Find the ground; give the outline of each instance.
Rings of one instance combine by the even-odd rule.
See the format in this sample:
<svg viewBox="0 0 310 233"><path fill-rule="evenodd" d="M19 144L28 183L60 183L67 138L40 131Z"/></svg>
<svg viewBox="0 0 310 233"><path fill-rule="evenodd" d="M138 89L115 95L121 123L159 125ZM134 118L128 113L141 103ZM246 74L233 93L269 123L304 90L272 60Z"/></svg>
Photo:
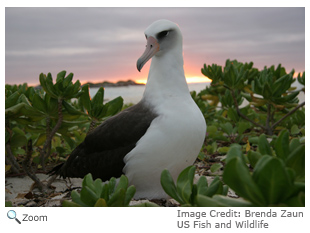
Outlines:
<svg viewBox="0 0 310 233"><path fill-rule="evenodd" d="M11 201L13 206L38 207L60 207L63 200L71 200L70 194L73 189L81 190L82 179L76 178L71 178L70 180L56 179L52 184L54 190L49 194L44 195L35 188L31 190L33 182L28 176L21 177L6 177L5 182L5 201ZM151 200L161 206L169 207L174 206L178 206L178 204L173 198L168 200ZM38 178L42 181L49 179L48 175L42 174L37 174ZM147 200L132 200L130 205L138 204L139 203L149 201ZM230 189L228 196L235 198L238 197ZM214 176L207 176L208 183L212 181ZM200 175L196 174L195 178L196 182L199 179Z"/></svg>

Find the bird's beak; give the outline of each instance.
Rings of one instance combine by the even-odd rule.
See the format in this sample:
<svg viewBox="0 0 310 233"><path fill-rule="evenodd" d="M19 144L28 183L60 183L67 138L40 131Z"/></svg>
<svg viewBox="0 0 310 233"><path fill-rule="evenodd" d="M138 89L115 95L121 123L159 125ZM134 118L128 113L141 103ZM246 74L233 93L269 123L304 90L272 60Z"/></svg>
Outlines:
<svg viewBox="0 0 310 233"><path fill-rule="evenodd" d="M143 54L137 61L137 68L139 72L147 61L151 58L158 52L160 47L158 42L157 41L154 37L151 36L147 38L147 43L146 48Z"/></svg>

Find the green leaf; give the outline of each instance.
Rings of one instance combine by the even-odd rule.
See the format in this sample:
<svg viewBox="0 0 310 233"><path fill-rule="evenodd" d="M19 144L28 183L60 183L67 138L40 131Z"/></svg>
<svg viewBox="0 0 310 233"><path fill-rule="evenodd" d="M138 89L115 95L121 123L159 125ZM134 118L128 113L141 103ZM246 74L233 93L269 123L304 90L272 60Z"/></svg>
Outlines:
<svg viewBox="0 0 310 233"><path fill-rule="evenodd" d="M47 107L48 111L48 115L50 116L54 116L54 117L58 116L58 100L51 97L52 96L46 95L45 96L45 104Z"/></svg>
<svg viewBox="0 0 310 233"><path fill-rule="evenodd" d="M142 203L141 203L131 206L132 207L160 207L156 204L151 202L144 202Z"/></svg>
<svg viewBox="0 0 310 233"><path fill-rule="evenodd" d="M136 192L136 188L133 186L129 186L127 189L124 200L124 206L128 206L130 202L134 196L135 192Z"/></svg>
<svg viewBox="0 0 310 233"><path fill-rule="evenodd" d="M217 131L218 131L217 127L213 125L209 125L211 126L207 126L207 130L208 136L212 138L213 137L215 136Z"/></svg>
<svg viewBox="0 0 310 233"><path fill-rule="evenodd" d="M109 199L109 184L105 183L102 188L101 195L100 197L106 200L107 202Z"/></svg>
<svg viewBox="0 0 310 233"><path fill-rule="evenodd" d="M254 144L258 144L259 138L260 137L254 136L253 137L249 137L248 139L249 143Z"/></svg>
<svg viewBox="0 0 310 233"><path fill-rule="evenodd" d="M289 176L285 168L284 162L280 159L266 155L265 154L258 162L253 172L253 179L260 189L264 197L267 202L267 205L271 205L281 203L284 199L287 193L292 187Z"/></svg>
<svg viewBox="0 0 310 233"><path fill-rule="evenodd" d="M5 109L9 108L15 105L20 95L17 91L16 91L7 98L5 100Z"/></svg>
<svg viewBox="0 0 310 233"><path fill-rule="evenodd" d="M265 134L261 134L259 137L258 144L258 148L259 152L263 155L272 155L271 147L270 146L266 138L266 135Z"/></svg>
<svg viewBox="0 0 310 233"><path fill-rule="evenodd" d="M109 180L108 187L108 193L110 194L114 192L116 184L116 179L117 178L113 177Z"/></svg>
<svg viewBox="0 0 310 233"><path fill-rule="evenodd" d="M91 173L88 173L84 178L82 182L82 187L85 188L83 187L88 187L92 190L94 191L96 190L93 179Z"/></svg>
<svg viewBox="0 0 310 233"><path fill-rule="evenodd" d="M248 129L252 126L251 125L249 122L239 122L238 125L238 134L241 135Z"/></svg>
<svg viewBox="0 0 310 233"><path fill-rule="evenodd" d="M107 106L106 114L105 114L108 118L108 116L112 116L119 112L119 110L120 112L123 106L123 98L119 96L119 97L116 98L112 100L105 104L106 108Z"/></svg>
<svg viewBox="0 0 310 233"><path fill-rule="evenodd" d="M99 198L95 204L94 207L107 207L107 204L105 200L101 198Z"/></svg>
<svg viewBox="0 0 310 233"><path fill-rule="evenodd" d="M199 152L198 157L198 159L203 160L204 160L205 156L206 155L202 152Z"/></svg>
<svg viewBox="0 0 310 233"><path fill-rule="evenodd" d="M190 198L192 193L193 181L195 173L195 166L189 166L182 171L178 177L177 182L177 190L182 199L187 203L190 204Z"/></svg>
<svg viewBox="0 0 310 233"><path fill-rule="evenodd" d="M231 145L226 157L226 163L227 163L232 159L236 157L237 157L241 158L245 165L246 162L244 156L242 152L241 147L239 144L233 144Z"/></svg>
<svg viewBox="0 0 310 233"><path fill-rule="evenodd" d="M198 181L197 184L197 194L206 195L207 193L208 186L207 179L205 176L201 176Z"/></svg>
<svg viewBox="0 0 310 233"><path fill-rule="evenodd" d="M47 90L46 78L46 74L45 76L42 72L39 76L40 85L41 85L44 90Z"/></svg>
<svg viewBox="0 0 310 233"><path fill-rule="evenodd" d="M297 178L300 180L304 180L305 178L305 146L306 145L302 144L299 146L294 150L290 153L286 161L286 166L292 168L296 173Z"/></svg>
<svg viewBox="0 0 310 233"><path fill-rule="evenodd" d="M47 113L47 107L44 100L38 95L40 94L35 93L33 97L33 102L32 100L33 107L44 113Z"/></svg>
<svg viewBox="0 0 310 233"><path fill-rule="evenodd" d="M223 185L223 189L221 195L226 196L227 196L229 188L227 185Z"/></svg>
<svg viewBox="0 0 310 233"><path fill-rule="evenodd" d="M81 103L81 104L89 113L91 110L91 101L89 93L89 85L86 85L82 87L82 90L83 94L81 95L79 99Z"/></svg>
<svg viewBox="0 0 310 233"><path fill-rule="evenodd" d="M103 105L104 91L103 87L100 87L96 94L94 96L91 101L92 107L97 106L95 105L99 106Z"/></svg>
<svg viewBox="0 0 310 233"><path fill-rule="evenodd" d="M302 75L299 74L301 73L299 73L297 78L299 83L305 86L305 73L304 71Z"/></svg>
<svg viewBox="0 0 310 233"><path fill-rule="evenodd" d="M305 207L305 193L303 192L299 192L298 194L285 201L286 204L291 207Z"/></svg>
<svg viewBox="0 0 310 233"><path fill-rule="evenodd" d="M64 79L63 84L64 87L66 87L70 84L68 83L71 83L73 77L73 73L69 73L71 74L67 74L69 75Z"/></svg>
<svg viewBox="0 0 310 233"><path fill-rule="evenodd" d="M66 74L66 71L64 70L62 71L57 74L56 83L61 82L63 82L64 78Z"/></svg>
<svg viewBox="0 0 310 233"><path fill-rule="evenodd" d="M71 115L86 115L85 113L80 111L75 108L69 103L65 101L63 101L63 105L67 112Z"/></svg>
<svg viewBox="0 0 310 233"><path fill-rule="evenodd" d="M220 195L214 195L212 198L207 196L197 195L197 205L200 207L253 207L253 204L247 201L240 199L235 199L227 197Z"/></svg>
<svg viewBox="0 0 310 233"><path fill-rule="evenodd" d="M121 189L122 189L126 190L128 186L128 179L125 175L121 175L120 179L119 180L118 184L115 189L114 192L116 192Z"/></svg>
<svg viewBox="0 0 310 233"><path fill-rule="evenodd" d="M47 75L45 81L46 85L46 89L44 89L46 93L47 93L52 97L56 99L59 99L57 98L61 97L55 88L53 82L52 78L51 73L47 73L49 74ZM42 87L44 88L43 85Z"/></svg>
<svg viewBox="0 0 310 233"><path fill-rule="evenodd" d="M10 146L13 148L21 147L26 145L27 143L27 139L25 135L23 134L18 133L14 133L10 140Z"/></svg>
<svg viewBox="0 0 310 233"><path fill-rule="evenodd" d="M278 157L284 160L286 160L286 159L288 155L290 150L289 149L289 132L286 130L282 130L275 142L275 150Z"/></svg>
<svg viewBox="0 0 310 233"><path fill-rule="evenodd" d="M225 124L221 124L221 127L223 131L229 135L231 135L233 132L233 127L231 123L227 122Z"/></svg>
<svg viewBox="0 0 310 233"><path fill-rule="evenodd" d="M167 169L166 169L162 171L161 176L161 184L163 188L166 193L177 201L181 204L185 203L179 195L173 179L170 173Z"/></svg>
<svg viewBox="0 0 310 233"><path fill-rule="evenodd" d="M227 162L224 170L223 177L223 181L240 196L250 201L257 206L265 206L265 201L260 189L258 187L254 182L251 176L248 168L240 156L234 156Z"/></svg>
<svg viewBox="0 0 310 233"><path fill-rule="evenodd" d="M81 200L80 195L76 190L73 190L71 193L71 197L73 202L81 206L87 206L87 204L86 204Z"/></svg>
<svg viewBox="0 0 310 233"><path fill-rule="evenodd" d="M276 80L273 85L273 91L272 89L273 95L274 96L280 96L291 86L291 82L290 82L292 78L290 74L286 74Z"/></svg>
<svg viewBox="0 0 310 233"><path fill-rule="evenodd" d="M21 110L24 108L25 108L26 104L24 103L20 103L18 104L17 104L11 107L5 109L5 117L8 118L13 117L11 116L17 115L20 111Z"/></svg>
<svg viewBox="0 0 310 233"><path fill-rule="evenodd" d="M221 147L217 149L217 153L218 152L222 155L223 154L227 154L230 148L231 147L227 147L223 146L225 147Z"/></svg>
<svg viewBox="0 0 310 233"><path fill-rule="evenodd" d="M62 202L62 206L65 207L83 207L77 203L66 200L65 200Z"/></svg>
<svg viewBox="0 0 310 233"><path fill-rule="evenodd" d="M220 163L215 163L210 167L210 171L213 173L217 171L224 166Z"/></svg>
<svg viewBox="0 0 310 233"><path fill-rule="evenodd" d="M72 96L68 97L71 98L75 98L79 97L82 93L83 92L79 92L81 84L79 80L77 80L73 85L73 89Z"/></svg>
<svg viewBox="0 0 310 233"><path fill-rule="evenodd" d="M259 152L250 150L247 155L250 163L251 167L254 168L256 164L262 156Z"/></svg>
<svg viewBox="0 0 310 233"><path fill-rule="evenodd" d="M201 195L197 195L196 198L196 202L198 207L226 207L226 204L216 200L213 198L207 196Z"/></svg>
<svg viewBox="0 0 310 233"><path fill-rule="evenodd" d="M43 133L39 134L39 135L35 140L33 144L35 146L41 146L45 143L46 139L46 133Z"/></svg>
<svg viewBox="0 0 310 233"><path fill-rule="evenodd" d="M227 115L232 121L237 122L239 119L238 113L237 113L236 109L232 108L229 108L227 114Z"/></svg>
<svg viewBox="0 0 310 233"><path fill-rule="evenodd" d="M216 194L222 193L222 185L221 180L220 182L218 175L211 183L209 186L205 195L211 197Z"/></svg>
<svg viewBox="0 0 310 233"><path fill-rule="evenodd" d="M292 135L296 135L300 133L300 130L296 124L295 124L293 125L292 125L291 129L291 133Z"/></svg>
<svg viewBox="0 0 310 233"><path fill-rule="evenodd" d="M282 97L275 98L275 102L282 104L284 104L290 102L294 102L293 100L298 96L299 92L300 91L296 91L294 92L293 92L285 96L280 96Z"/></svg>
<svg viewBox="0 0 310 233"><path fill-rule="evenodd" d="M125 189L122 188L117 191L118 192L113 193L112 197L111 197L107 203L109 207L123 207L124 205L124 201L126 193Z"/></svg>
<svg viewBox="0 0 310 233"><path fill-rule="evenodd" d="M297 147L301 145L301 144L298 138L293 138L290 143L289 146L289 150L290 152L294 151Z"/></svg>
<svg viewBox="0 0 310 233"><path fill-rule="evenodd" d="M211 153L212 154L216 152L217 150L217 143L215 140L211 145L212 150L210 151Z"/></svg>
<svg viewBox="0 0 310 233"><path fill-rule="evenodd" d="M92 189L88 186L84 186L81 190L80 195L81 201L85 203L86 204L88 205L86 206L93 207L99 198L93 190L94 189Z"/></svg>
<svg viewBox="0 0 310 233"><path fill-rule="evenodd" d="M98 178L94 181L93 185L94 183L94 186L95 190L94 190L97 196L100 197L101 195L102 190L103 186L102 181L100 178Z"/></svg>

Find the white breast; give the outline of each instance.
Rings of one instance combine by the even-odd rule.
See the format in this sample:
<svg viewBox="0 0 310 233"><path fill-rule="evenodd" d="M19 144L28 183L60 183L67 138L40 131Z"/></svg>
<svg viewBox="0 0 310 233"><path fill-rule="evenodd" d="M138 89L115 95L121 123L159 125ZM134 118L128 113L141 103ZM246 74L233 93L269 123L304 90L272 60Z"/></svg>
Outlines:
<svg viewBox="0 0 310 233"><path fill-rule="evenodd" d="M201 148L205 136L206 128L205 121L200 110L191 98L181 102L178 98L172 98L165 101L163 104L156 107L156 111L159 115L151 124L145 135L139 140L135 148L124 157L125 166L124 171L131 184L135 186L137 190L135 198L147 197L150 199L155 199L167 197L161 186L160 181L161 172L165 169L169 170L175 180L181 171L186 167L193 164Z"/></svg>

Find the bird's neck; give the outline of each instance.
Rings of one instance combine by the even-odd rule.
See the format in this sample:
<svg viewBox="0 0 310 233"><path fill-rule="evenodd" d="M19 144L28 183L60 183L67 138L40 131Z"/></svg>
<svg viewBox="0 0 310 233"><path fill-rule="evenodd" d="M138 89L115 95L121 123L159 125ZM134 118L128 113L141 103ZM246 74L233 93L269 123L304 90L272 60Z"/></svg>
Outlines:
<svg viewBox="0 0 310 233"><path fill-rule="evenodd" d="M184 73L183 64L183 57L182 50L171 51L168 53L156 55L152 58L150 69L146 86L144 94L144 98L154 101L162 101L168 99L172 97L183 98L190 97L189 90L186 81Z"/></svg>

